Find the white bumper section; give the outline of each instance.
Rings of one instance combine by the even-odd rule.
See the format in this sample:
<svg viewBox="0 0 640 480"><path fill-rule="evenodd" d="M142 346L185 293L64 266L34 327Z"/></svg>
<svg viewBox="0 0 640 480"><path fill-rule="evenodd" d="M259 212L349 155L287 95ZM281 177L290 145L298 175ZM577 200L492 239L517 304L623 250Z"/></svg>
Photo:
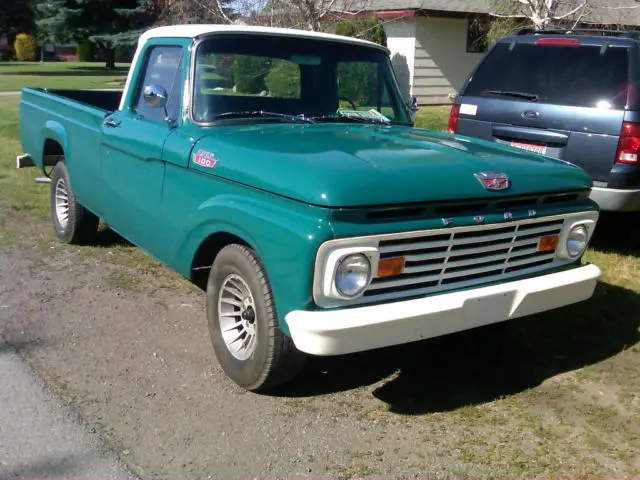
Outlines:
<svg viewBox="0 0 640 480"><path fill-rule="evenodd" d="M501 284L416 299L376 305L334 310L304 311L292 311L285 316L294 344L301 351L316 355L338 355L416 341L542 312L586 300L592 296L601 272L596 265L587 265L565 271Z"/></svg>

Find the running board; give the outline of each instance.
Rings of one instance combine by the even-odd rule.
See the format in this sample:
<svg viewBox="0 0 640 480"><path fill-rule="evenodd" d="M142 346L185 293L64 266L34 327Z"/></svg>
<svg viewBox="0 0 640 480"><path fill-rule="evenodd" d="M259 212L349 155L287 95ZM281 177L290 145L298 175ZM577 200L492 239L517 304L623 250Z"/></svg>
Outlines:
<svg viewBox="0 0 640 480"><path fill-rule="evenodd" d="M16 158L16 168L20 169L21 168L35 167L35 163L34 163L32 158L27 154L23 154L21 155L17 155Z"/></svg>

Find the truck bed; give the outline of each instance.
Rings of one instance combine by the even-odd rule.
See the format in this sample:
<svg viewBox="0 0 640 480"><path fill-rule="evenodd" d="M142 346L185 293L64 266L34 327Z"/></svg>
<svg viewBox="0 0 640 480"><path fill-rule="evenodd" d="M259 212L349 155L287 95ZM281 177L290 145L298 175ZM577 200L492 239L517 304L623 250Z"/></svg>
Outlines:
<svg viewBox="0 0 640 480"><path fill-rule="evenodd" d="M94 90L72 89L49 89L35 88L34 90L60 96L88 105L107 111L113 111L117 109L122 95L122 90Z"/></svg>

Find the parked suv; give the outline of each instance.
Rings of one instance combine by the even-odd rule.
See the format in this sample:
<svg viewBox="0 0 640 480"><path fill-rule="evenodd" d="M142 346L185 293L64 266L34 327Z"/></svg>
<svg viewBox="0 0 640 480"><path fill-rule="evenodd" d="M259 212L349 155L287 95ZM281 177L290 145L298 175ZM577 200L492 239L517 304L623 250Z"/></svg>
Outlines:
<svg viewBox="0 0 640 480"><path fill-rule="evenodd" d="M601 210L618 211L640 211L640 167L637 160L640 150L640 100L637 94L640 80L640 32L600 31L550 31L536 32L524 30L499 40L480 62L463 86L451 110L448 127L449 132L485 139L564 160L582 167L593 179L592 199L599 203Z"/></svg>

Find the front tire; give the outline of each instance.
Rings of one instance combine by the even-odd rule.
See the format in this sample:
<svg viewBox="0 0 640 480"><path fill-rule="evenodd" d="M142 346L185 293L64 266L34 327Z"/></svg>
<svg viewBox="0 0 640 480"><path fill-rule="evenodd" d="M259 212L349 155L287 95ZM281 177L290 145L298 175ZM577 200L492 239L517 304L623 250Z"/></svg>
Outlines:
<svg viewBox="0 0 640 480"><path fill-rule="evenodd" d="M52 172L51 176L50 199L53 228L57 238L65 243L74 244L86 243L94 239L98 228L99 218L78 203L70 185L68 171L65 163L61 161L57 163Z"/></svg>
<svg viewBox="0 0 640 480"><path fill-rule="evenodd" d="M216 258L210 272L207 287L207 313L208 323L215 354L226 375L241 387L251 391L263 391L290 381L301 369L303 356L295 347L291 339L283 333L279 326L271 291L264 267L254 251L244 245L232 244L222 249Z"/></svg>

